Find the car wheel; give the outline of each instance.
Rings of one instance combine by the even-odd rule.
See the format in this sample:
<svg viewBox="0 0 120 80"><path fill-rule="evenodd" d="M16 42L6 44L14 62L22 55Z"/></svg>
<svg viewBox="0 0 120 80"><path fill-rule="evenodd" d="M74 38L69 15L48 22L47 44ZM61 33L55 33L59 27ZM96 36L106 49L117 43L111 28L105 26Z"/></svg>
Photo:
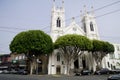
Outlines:
<svg viewBox="0 0 120 80"><path fill-rule="evenodd" d="M109 74L109 72L106 73Z"/></svg>

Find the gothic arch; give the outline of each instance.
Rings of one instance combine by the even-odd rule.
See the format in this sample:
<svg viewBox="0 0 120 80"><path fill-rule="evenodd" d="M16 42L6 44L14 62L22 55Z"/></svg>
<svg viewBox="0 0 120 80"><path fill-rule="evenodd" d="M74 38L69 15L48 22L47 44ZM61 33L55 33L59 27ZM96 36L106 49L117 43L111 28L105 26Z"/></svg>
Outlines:
<svg viewBox="0 0 120 80"><path fill-rule="evenodd" d="M57 26L57 27L61 27L61 19L58 17L56 22Z"/></svg>
<svg viewBox="0 0 120 80"><path fill-rule="evenodd" d="M94 31L93 22L90 22L90 30L93 31Z"/></svg>

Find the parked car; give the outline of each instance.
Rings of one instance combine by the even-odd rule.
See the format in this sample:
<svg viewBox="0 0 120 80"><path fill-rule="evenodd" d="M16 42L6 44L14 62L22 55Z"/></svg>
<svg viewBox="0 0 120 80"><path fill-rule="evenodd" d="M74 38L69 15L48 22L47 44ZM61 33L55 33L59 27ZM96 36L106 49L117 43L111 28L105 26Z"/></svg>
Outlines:
<svg viewBox="0 0 120 80"><path fill-rule="evenodd" d="M81 73L83 75L88 75L92 74L91 70L82 70Z"/></svg>
<svg viewBox="0 0 120 80"><path fill-rule="evenodd" d="M102 68L101 70L95 71L95 74L101 75L102 74L110 74L111 71L110 70L106 68Z"/></svg>
<svg viewBox="0 0 120 80"><path fill-rule="evenodd" d="M4 75L5 74L9 74L11 72L7 70L3 70Z"/></svg>
<svg viewBox="0 0 120 80"><path fill-rule="evenodd" d="M83 70L80 69L75 69L74 73L75 73L76 76L80 76L81 75L81 71Z"/></svg>
<svg viewBox="0 0 120 80"><path fill-rule="evenodd" d="M18 71L13 69L9 72L12 74L18 74Z"/></svg>
<svg viewBox="0 0 120 80"><path fill-rule="evenodd" d="M28 73L28 71L23 69L22 69L17 72L20 74L27 75Z"/></svg>
<svg viewBox="0 0 120 80"><path fill-rule="evenodd" d="M120 74L115 74L117 75L113 75L109 76L107 80L120 80Z"/></svg>
<svg viewBox="0 0 120 80"><path fill-rule="evenodd" d="M110 70L114 73L119 74L120 73L120 69L119 69Z"/></svg>

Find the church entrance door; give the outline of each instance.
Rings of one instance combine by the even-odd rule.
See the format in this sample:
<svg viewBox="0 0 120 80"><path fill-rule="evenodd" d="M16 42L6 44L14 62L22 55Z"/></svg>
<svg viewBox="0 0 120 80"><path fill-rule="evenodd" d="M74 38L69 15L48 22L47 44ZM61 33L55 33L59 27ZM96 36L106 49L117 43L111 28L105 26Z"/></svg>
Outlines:
<svg viewBox="0 0 120 80"><path fill-rule="evenodd" d="M61 66L59 64L56 68L56 74L61 74Z"/></svg>

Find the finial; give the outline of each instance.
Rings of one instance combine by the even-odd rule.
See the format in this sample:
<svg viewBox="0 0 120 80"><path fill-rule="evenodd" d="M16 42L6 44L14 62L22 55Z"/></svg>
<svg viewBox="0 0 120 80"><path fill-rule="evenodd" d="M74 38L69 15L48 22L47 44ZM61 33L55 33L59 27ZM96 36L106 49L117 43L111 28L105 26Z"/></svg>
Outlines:
<svg viewBox="0 0 120 80"><path fill-rule="evenodd" d="M75 19L75 17L72 17L72 23Z"/></svg>
<svg viewBox="0 0 120 80"><path fill-rule="evenodd" d="M87 5L84 5L84 9L85 15L87 13L86 6Z"/></svg>
<svg viewBox="0 0 120 80"><path fill-rule="evenodd" d="M82 10L80 10L80 17L82 17L83 13L82 15Z"/></svg>
<svg viewBox="0 0 120 80"><path fill-rule="evenodd" d="M53 4L55 7L55 0L53 0Z"/></svg>
<svg viewBox="0 0 120 80"><path fill-rule="evenodd" d="M64 7L64 0L62 0L62 7Z"/></svg>
<svg viewBox="0 0 120 80"><path fill-rule="evenodd" d="M62 4L64 4L64 0L62 0Z"/></svg>
<svg viewBox="0 0 120 80"><path fill-rule="evenodd" d="M93 16L94 14L94 9L92 5L91 7L91 12Z"/></svg>
<svg viewBox="0 0 120 80"><path fill-rule="evenodd" d="M82 13L82 10L80 10L80 13Z"/></svg>
<svg viewBox="0 0 120 80"><path fill-rule="evenodd" d="M53 12L55 9L55 0L53 0Z"/></svg>

